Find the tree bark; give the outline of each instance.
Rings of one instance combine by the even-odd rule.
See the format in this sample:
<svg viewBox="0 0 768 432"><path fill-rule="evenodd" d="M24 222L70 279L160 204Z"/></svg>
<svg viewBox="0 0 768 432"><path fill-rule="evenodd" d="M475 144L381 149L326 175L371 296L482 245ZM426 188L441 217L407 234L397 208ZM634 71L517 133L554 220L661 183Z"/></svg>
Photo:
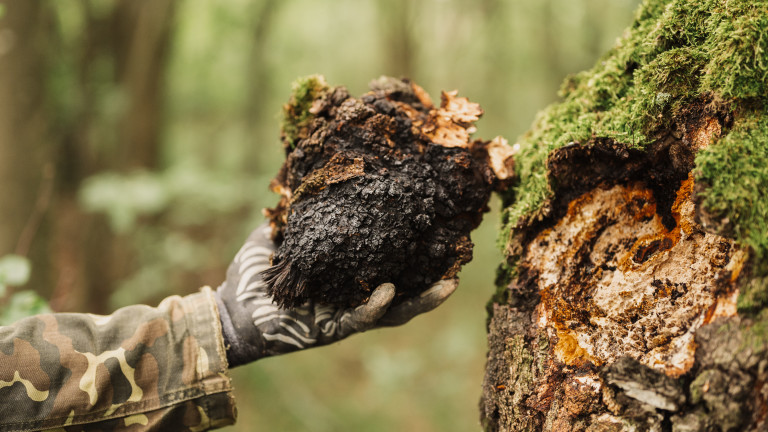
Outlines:
<svg viewBox="0 0 768 432"><path fill-rule="evenodd" d="M768 338L766 333L764 244L763 190L768 182L758 168L768 154L767 90L768 8L743 2L710 2L705 11L679 1L644 1L637 20L619 43L596 67L566 81L564 101L547 109L521 143L516 159L519 181L505 198L506 260L500 271L499 290L489 306L489 349L480 415L486 430L499 431L708 431L765 430L768 426ZM746 146L744 158L723 162L715 156Z"/></svg>

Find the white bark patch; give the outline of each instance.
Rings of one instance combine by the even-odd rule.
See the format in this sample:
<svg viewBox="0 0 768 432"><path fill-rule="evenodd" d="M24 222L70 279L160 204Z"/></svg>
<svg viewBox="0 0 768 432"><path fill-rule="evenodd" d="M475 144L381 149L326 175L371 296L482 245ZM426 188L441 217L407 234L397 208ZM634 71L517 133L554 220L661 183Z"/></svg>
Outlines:
<svg viewBox="0 0 768 432"><path fill-rule="evenodd" d="M671 376L680 376L693 365L695 348L693 337L696 330L716 317L736 315L735 300L738 293L734 284L746 256L730 239L704 232L694 220L694 205L692 199L693 179L682 182L671 213L677 223L673 229L666 228L657 212L653 192L639 183L592 190L571 202L567 214L553 227L543 231L529 244L522 264L536 271L541 303L536 310L538 325L546 328L555 343L555 354L564 364L577 365L585 361L599 365L612 362L621 356L628 355Z"/></svg>

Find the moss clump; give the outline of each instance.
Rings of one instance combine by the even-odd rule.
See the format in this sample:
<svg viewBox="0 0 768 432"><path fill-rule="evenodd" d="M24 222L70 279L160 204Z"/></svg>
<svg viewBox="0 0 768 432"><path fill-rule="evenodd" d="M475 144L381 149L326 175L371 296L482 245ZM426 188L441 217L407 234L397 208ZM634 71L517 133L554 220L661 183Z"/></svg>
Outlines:
<svg viewBox="0 0 768 432"><path fill-rule="evenodd" d="M488 319L486 326L490 325L490 319L493 314L493 304L509 304L510 291L506 288L509 284L517 275L517 268L506 263L502 263L496 270L496 275L495 284L497 288L495 292L487 302L485 306Z"/></svg>
<svg viewBox="0 0 768 432"><path fill-rule="evenodd" d="M645 150L659 138L661 132L673 130L690 105L708 97L737 110L745 105L762 106L768 97L768 1L710 0L694 2L685 0L645 0L639 8L634 22L617 43L592 69L567 78L561 89L562 102L548 107L537 116L531 130L519 140L520 151L516 156L516 169L520 180L509 195L514 198L505 203L501 243L507 245L514 228L523 221L541 215L546 203L554 196L558 186L547 174L546 159L552 151L572 143L585 144L599 138L607 138L631 148ZM722 182L709 196L708 204L725 212L740 211L730 219L743 225L739 239L754 248L758 254L763 253L765 240L751 237L764 233L765 213L757 214L757 209L747 211L743 207L764 199L754 183L742 192L747 195L725 197L730 189ZM702 162L712 160L705 172L716 173L734 181L738 178L741 162L724 165L714 156L704 155L712 151L724 158L728 150L719 150L715 145L701 154ZM756 152L766 134L763 129L747 130L755 123L744 124L729 142L735 142L738 135L752 142L746 145ZM756 184L763 184L760 175L749 172ZM764 162L754 159L756 166ZM719 207L713 203L723 200Z"/></svg>
<svg viewBox="0 0 768 432"><path fill-rule="evenodd" d="M742 309L751 309L768 304L768 218L768 110L758 109L742 114L727 135L696 156L697 180L707 186L698 194L702 201L703 210L707 213L706 221L719 231L734 237L739 243L750 247L753 253L752 274L755 278L742 287L742 294L739 304Z"/></svg>
<svg viewBox="0 0 768 432"><path fill-rule="evenodd" d="M305 130L312 116L311 110L312 104L330 90L329 86L322 75L312 75L297 79L292 86L292 92L288 103L283 106L283 119L281 127L284 140L292 149L295 146L296 142L305 135Z"/></svg>
<svg viewBox="0 0 768 432"><path fill-rule="evenodd" d="M720 93L724 96L736 98L765 98L768 92L768 3L764 1L744 2L732 10L730 1L727 6L729 18L710 25L707 30L713 32L713 36L709 42L711 49L702 83L702 89ZM724 1L721 10L726 7Z"/></svg>

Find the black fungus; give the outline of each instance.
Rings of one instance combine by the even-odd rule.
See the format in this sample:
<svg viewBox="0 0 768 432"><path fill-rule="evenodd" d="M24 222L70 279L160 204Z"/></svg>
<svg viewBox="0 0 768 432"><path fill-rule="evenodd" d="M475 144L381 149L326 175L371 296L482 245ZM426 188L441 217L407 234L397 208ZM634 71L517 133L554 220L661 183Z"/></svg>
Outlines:
<svg viewBox="0 0 768 432"><path fill-rule="evenodd" d="M472 245L469 236L486 210L494 180L485 159L474 157L467 147L447 147L430 141L413 120L413 111L425 116L428 110L399 85L395 92L390 88L378 88L359 99L351 98L346 91L331 89L323 109L312 123L311 131L292 148L286 146L287 160L275 183L292 193L283 197L282 205L269 211L279 244L265 277L270 292L280 306L293 307L310 300L347 307L363 304L374 288L387 281L396 285L398 301L415 296L440 279L455 276L461 266L471 259ZM410 117L404 106L407 102L411 110Z"/></svg>

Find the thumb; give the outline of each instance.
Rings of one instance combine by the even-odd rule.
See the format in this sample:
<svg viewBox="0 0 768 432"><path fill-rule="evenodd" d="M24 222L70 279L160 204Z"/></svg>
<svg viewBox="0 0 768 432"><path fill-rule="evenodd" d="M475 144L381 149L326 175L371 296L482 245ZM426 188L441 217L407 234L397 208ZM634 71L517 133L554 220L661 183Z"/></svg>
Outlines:
<svg viewBox="0 0 768 432"><path fill-rule="evenodd" d="M417 315L433 310L445 301L456 289L458 285L458 278L439 281L423 292L417 297L406 301L389 310L378 323L379 326L396 326L401 325L409 321Z"/></svg>
<svg viewBox="0 0 768 432"><path fill-rule="evenodd" d="M371 295L367 303L356 308L342 316L340 322L340 336L345 337L354 332L362 332L374 327L377 322L387 311L395 295L395 288L393 284L389 283L384 283L376 288Z"/></svg>

